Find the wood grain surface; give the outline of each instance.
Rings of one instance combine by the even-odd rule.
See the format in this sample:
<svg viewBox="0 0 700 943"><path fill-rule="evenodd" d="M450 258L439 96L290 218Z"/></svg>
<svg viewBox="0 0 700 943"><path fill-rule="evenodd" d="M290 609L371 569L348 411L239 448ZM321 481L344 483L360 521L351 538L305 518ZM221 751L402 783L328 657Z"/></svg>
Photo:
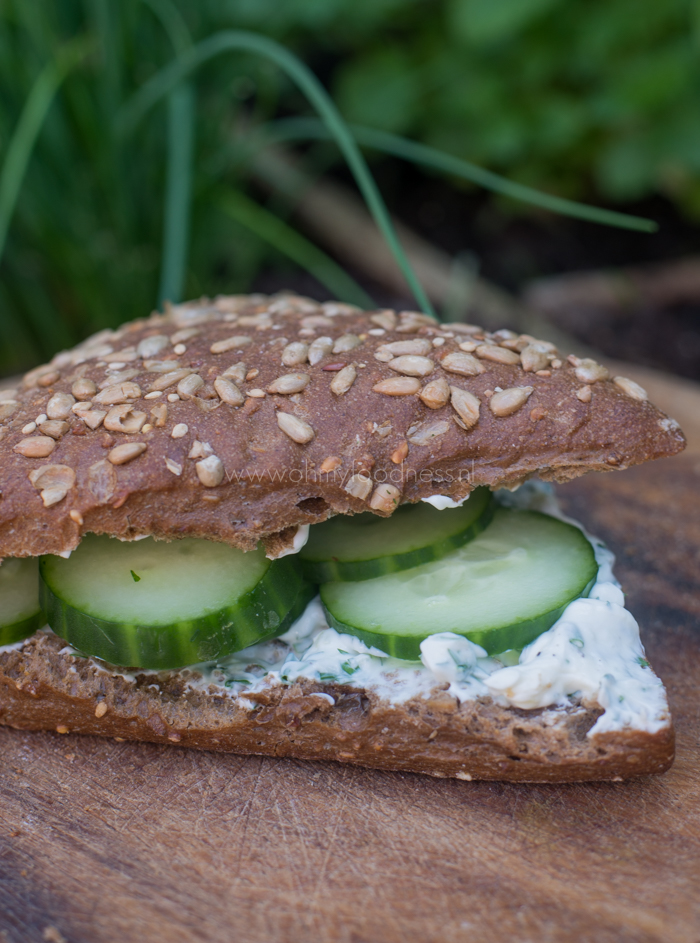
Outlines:
<svg viewBox="0 0 700 943"><path fill-rule="evenodd" d="M464 782L293 761L201 753L174 748L0 729L0 941L70 943L197 941L385 943L512 941L519 943L698 943L700 936L700 600L696 581L700 562L700 457L692 454L609 475L591 475L558 489L568 511L609 542L619 556L619 572L654 665L667 685L677 727L678 755L669 774L627 782L554 786Z"/></svg>

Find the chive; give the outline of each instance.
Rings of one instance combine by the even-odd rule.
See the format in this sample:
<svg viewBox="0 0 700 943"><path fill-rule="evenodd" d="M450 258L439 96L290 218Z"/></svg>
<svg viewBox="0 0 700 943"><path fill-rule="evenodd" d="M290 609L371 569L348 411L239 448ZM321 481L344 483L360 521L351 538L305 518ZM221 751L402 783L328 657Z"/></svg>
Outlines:
<svg viewBox="0 0 700 943"><path fill-rule="evenodd" d="M347 126L331 98L311 70L296 56L279 44L267 37L246 31L222 30L178 55L172 63L157 73L119 110L115 125L118 133L125 135L133 130L147 112L189 75L206 62L225 52L236 50L254 52L271 59L296 83L319 113L342 152L373 217L389 246L399 267L422 310L435 317L432 305L415 275L399 241L389 214L365 160Z"/></svg>
<svg viewBox="0 0 700 943"><path fill-rule="evenodd" d="M130 570L131 575L134 582L138 582L141 581L141 577L136 574L133 570Z"/></svg>
<svg viewBox="0 0 700 943"><path fill-rule="evenodd" d="M304 268L341 300L367 308L374 308L374 303L370 296L333 260L278 217L240 192L232 189L222 189L219 193L217 204L228 215L279 251Z"/></svg>
<svg viewBox="0 0 700 943"><path fill-rule="evenodd" d="M653 220L585 204L552 195L509 179L484 168L429 146L384 131L350 124L350 130L361 145L471 181L487 189L515 200L525 202L564 215L603 225L650 233L658 232L658 224ZM325 140L331 136L322 122L314 118L288 118L271 123L264 130L266 140L283 141L316 139Z"/></svg>

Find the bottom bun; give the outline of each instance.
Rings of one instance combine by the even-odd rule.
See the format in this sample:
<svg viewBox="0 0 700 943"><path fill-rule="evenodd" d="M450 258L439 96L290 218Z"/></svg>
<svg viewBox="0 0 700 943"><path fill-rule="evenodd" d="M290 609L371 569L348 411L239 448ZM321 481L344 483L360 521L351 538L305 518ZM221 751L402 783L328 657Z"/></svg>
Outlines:
<svg viewBox="0 0 700 943"><path fill-rule="evenodd" d="M191 671L132 675L112 670L90 658L77 656L55 635L43 631L0 655L0 724L24 730L50 730L171 744L205 750L344 762L362 766L471 780L501 780L527 782L565 782L620 779L668 770L674 758L674 733L671 721L654 734L632 729L586 736L603 711L574 704L565 707L528 710L505 707L486 697L460 703L447 692L447 684L435 686L428 698L415 698L396 706L369 689L310 681L284 685L276 682L249 696L232 697L213 686L204 691L188 684Z"/></svg>

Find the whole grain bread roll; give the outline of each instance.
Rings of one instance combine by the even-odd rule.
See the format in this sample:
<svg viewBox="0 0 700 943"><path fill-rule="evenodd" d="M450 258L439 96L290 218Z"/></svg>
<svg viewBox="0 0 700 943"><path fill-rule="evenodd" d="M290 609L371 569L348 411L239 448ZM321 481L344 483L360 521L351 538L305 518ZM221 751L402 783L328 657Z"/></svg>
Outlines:
<svg viewBox="0 0 700 943"><path fill-rule="evenodd" d="M364 311L339 303L321 304L293 295L202 298L97 335L28 373L18 389L0 392L0 557L63 553L75 548L86 531L129 538L144 534L169 539L192 535L222 541L246 550L265 540L273 555L288 547L299 525L321 522L330 514L366 511L388 516L397 504L441 493L458 500L478 485L511 488L534 475L560 482L592 470L609 471L681 451L685 441L676 423L651 405L639 385L622 377L611 378L596 362L563 356L550 344L505 330L490 334L473 325L440 324L416 312Z"/></svg>
<svg viewBox="0 0 700 943"><path fill-rule="evenodd" d="M631 729L588 735L603 709L574 702L567 707L526 710L500 706L488 696L460 703L438 683L427 698L417 697L403 704L390 703L371 689L307 680L288 685L273 682L247 699L230 697L219 687L199 688L190 685L193 672L135 673L115 671L90 658L79 657L52 633L39 632L18 649L0 653L0 723L20 729L98 735L217 751L335 761L388 770L400 770L442 777L530 782L568 782L592 780L615 780L668 770L674 759L674 734L671 718L654 733Z"/></svg>

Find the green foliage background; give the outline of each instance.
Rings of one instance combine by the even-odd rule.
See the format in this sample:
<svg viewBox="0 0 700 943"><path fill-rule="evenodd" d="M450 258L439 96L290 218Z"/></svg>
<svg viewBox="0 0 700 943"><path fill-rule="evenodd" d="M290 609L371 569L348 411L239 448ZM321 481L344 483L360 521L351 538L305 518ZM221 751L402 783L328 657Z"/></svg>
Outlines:
<svg viewBox="0 0 700 943"><path fill-rule="evenodd" d="M566 196L625 202L661 191L691 215L700 214L700 119L700 0L284 0L0 0L0 156L4 153L38 72L67 41L82 34L93 44L85 62L65 80L32 155L0 267L0 373L27 366L99 328L145 313L155 305L162 238L167 109L160 107L127 139L114 136L114 119L121 105L173 55L173 43L152 7L174 8L196 41L222 28L257 29L291 46L325 79L347 119L404 134L538 187ZM237 141L240 128L283 114L308 113L308 106L270 64L242 54L215 61L196 76L197 126L191 244L185 294L246 290L263 264L289 265L285 257L225 211L225 190L255 194Z"/></svg>

